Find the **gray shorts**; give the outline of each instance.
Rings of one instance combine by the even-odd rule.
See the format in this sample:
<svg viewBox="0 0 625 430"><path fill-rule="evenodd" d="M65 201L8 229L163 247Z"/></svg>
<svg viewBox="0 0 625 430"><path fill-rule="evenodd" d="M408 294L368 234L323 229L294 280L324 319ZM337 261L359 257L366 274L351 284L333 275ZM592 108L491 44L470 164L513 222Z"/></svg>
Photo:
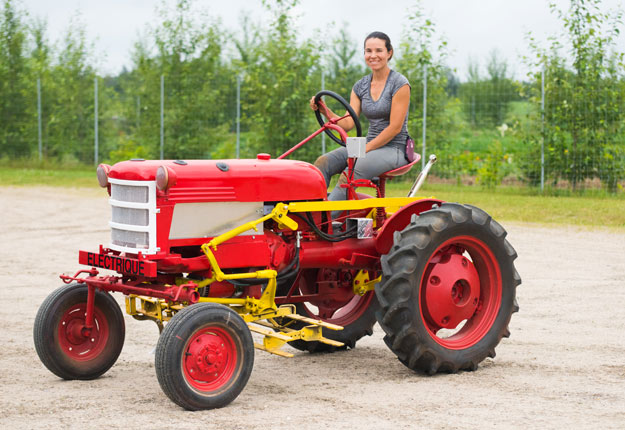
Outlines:
<svg viewBox="0 0 625 430"><path fill-rule="evenodd" d="M386 172L397 168L407 164L403 148L392 146L384 146L367 153L365 157L357 160L354 171L354 179L372 179ZM333 175L338 174L347 169L347 151L345 147L340 147L318 158L314 165L323 173L327 187ZM347 190L340 187L340 180L328 197L328 201L347 200Z"/></svg>

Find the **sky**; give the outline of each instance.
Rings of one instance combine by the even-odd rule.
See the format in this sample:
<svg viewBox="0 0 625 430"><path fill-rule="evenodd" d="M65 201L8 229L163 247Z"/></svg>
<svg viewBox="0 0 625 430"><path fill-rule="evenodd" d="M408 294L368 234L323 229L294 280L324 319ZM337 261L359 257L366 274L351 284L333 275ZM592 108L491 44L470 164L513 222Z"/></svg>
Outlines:
<svg viewBox="0 0 625 430"><path fill-rule="evenodd" d="M522 79L528 71L521 58L529 54L526 38L528 31L541 42L546 44L547 37L561 32L561 24L555 15L549 12L549 0L422 0L424 12L435 23L437 40L443 38L447 41L449 54L447 63L463 79L470 57L483 66L494 49L507 61L509 70L515 78ZM48 38L53 42L59 41L67 30L71 19L77 16L85 25L87 39L95 44L97 56L95 65L100 74L117 74L124 66L130 68L132 47L149 24L157 22L156 8L164 0L17 0L17 4L28 12L29 16L43 18L48 22ZM416 0L301 0L294 11L299 35L310 37L320 33L335 36L341 26L345 26L353 39L359 44L370 31L383 31L389 35L395 46L399 46L403 30L408 28L407 13ZM269 17L260 0L195 0L196 6L208 10L211 16L220 17L223 27L235 31L239 26L239 19L244 10L255 20L267 21ZM606 9L625 8L625 0L602 0ZM617 41L617 50L625 52L625 27ZM568 0L555 0L562 9L567 7ZM168 4L174 4L176 0L166 0Z"/></svg>

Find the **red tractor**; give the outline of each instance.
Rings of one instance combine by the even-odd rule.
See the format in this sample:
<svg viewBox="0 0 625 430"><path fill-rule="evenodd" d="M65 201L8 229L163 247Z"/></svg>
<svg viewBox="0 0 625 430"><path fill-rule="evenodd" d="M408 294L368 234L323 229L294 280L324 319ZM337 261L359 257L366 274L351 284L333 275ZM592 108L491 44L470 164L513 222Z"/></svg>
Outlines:
<svg viewBox="0 0 625 430"><path fill-rule="evenodd" d="M98 182L108 190L112 212L110 244L96 252L79 251L79 262L89 268L61 278L66 284L46 298L36 316L33 339L40 359L50 371L61 378L89 380L101 376L116 362L124 342L125 328L123 315L110 292L124 293L127 313L137 319L155 321L162 331L155 352L156 375L163 390L172 401L189 410L218 408L229 404L244 388L252 371L255 348L284 356L293 355L280 348L286 344L312 352L351 348L378 323L386 334L384 341L406 367L430 374L474 369L487 357L493 357L500 338L509 336L508 326L512 313L518 310L514 294L521 281L513 263L516 253L506 239L506 231L486 213L476 207L413 196L436 158L432 156L407 197L385 198L385 181L409 170L416 161L372 180L353 180L353 157L345 181L349 200L327 201L325 180L319 170L309 163L284 159L291 152L323 131L358 154L360 139L348 138L335 119L324 124L319 115L320 129L277 159L261 153L256 159L165 161L133 160L97 167ZM360 137L358 119L346 101L331 92L318 93L338 99L353 117ZM355 192L358 186L375 189L376 198ZM107 269L117 273L101 274L99 269ZM254 343L251 332L256 333L260 343Z"/></svg>

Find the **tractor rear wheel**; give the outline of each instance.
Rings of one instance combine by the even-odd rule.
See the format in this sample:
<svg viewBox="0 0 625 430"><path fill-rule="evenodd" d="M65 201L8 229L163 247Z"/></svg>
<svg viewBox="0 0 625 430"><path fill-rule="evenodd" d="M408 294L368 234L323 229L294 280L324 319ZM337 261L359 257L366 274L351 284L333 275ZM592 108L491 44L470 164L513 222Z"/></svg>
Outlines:
<svg viewBox="0 0 625 430"><path fill-rule="evenodd" d="M53 373L61 378L71 380L75 379L86 380L94 379L105 373L116 361L123 347L125 335L124 319L119 306L109 293L96 290L94 309L94 326L89 332L84 328L87 305L88 286L78 284L71 284L55 290L44 301L37 312L33 331L35 348L43 364Z"/></svg>
<svg viewBox="0 0 625 430"><path fill-rule="evenodd" d="M252 337L246 324L236 312L224 305L212 303L199 303L185 308L174 315L161 334L156 349L155 365L158 381L165 394L175 403L188 410L198 410L219 408L227 405L239 395L247 383L253 367L254 357L254 347Z"/></svg>
<svg viewBox="0 0 625 430"><path fill-rule="evenodd" d="M337 349L354 348L357 341L365 335L371 335L376 319L375 313L379 308L375 293L371 291L361 296L353 292L353 278L358 271L330 269L311 269L302 271L298 280L298 289L300 294L319 294L320 298L314 301L296 304L297 313L301 315L342 326L343 330L322 329L324 337L344 343L344 346ZM319 342L308 342L300 340L289 342L292 347L303 351L316 352L334 352L337 347ZM307 324L300 322L295 322L291 327L299 329ZM328 299L323 296L333 297Z"/></svg>
<svg viewBox="0 0 625 430"><path fill-rule="evenodd" d="M377 315L378 321L385 332L385 342L403 364L412 369L429 373L475 370L486 357L495 357L495 348L503 337L509 337L508 326L512 313L518 311L515 297L516 287L522 282L513 264L517 254L505 238L507 232L485 212L469 205L443 203L441 206L414 216L408 226L394 235L394 243L388 254L381 258L383 273L382 281L375 288L381 308Z"/></svg>

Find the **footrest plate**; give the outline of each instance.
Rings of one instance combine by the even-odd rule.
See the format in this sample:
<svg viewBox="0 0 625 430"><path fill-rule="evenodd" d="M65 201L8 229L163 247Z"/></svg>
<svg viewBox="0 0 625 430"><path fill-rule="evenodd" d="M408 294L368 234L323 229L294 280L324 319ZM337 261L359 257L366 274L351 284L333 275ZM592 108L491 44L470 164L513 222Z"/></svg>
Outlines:
<svg viewBox="0 0 625 430"><path fill-rule="evenodd" d="M270 353L280 356L284 357L289 358L293 357L293 354L283 351L279 349L273 349L271 350L267 348L263 345L258 343L254 343L254 346L256 349L263 350Z"/></svg>
<svg viewBox="0 0 625 430"><path fill-rule="evenodd" d="M288 318L306 323L306 324L323 327L332 330L341 330L344 328L341 326L325 322L321 320L318 320L302 316L298 314L289 314L284 317Z"/></svg>

